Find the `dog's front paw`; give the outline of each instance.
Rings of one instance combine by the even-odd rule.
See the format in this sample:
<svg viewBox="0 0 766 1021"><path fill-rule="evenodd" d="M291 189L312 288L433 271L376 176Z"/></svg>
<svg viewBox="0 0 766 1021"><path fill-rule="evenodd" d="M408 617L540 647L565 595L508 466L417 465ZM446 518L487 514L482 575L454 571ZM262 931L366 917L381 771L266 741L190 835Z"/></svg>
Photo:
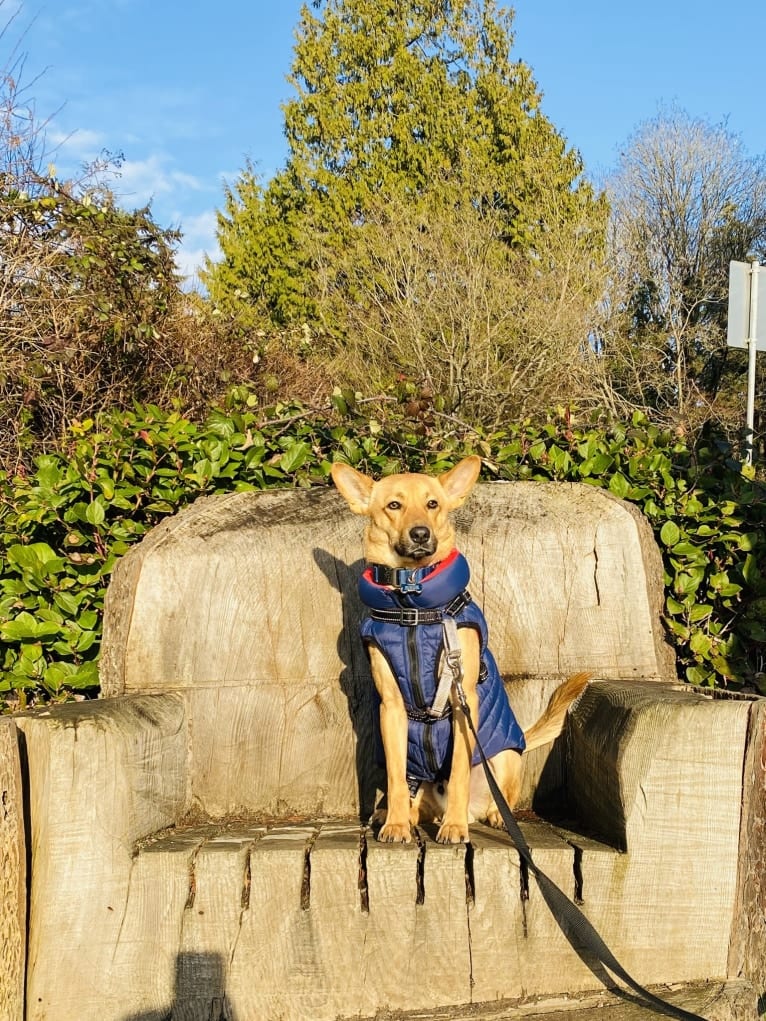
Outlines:
<svg viewBox="0 0 766 1021"><path fill-rule="evenodd" d="M412 832L409 823L391 823L387 822L380 830L377 836L378 842L397 842L410 843L412 840Z"/></svg>
<svg viewBox="0 0 766 1021"><path fill-rule="evenodd" d="M469 838L468 823L450 823L445 820L438 831L436 837L436 842L447 844L468 842Z"/></svg>

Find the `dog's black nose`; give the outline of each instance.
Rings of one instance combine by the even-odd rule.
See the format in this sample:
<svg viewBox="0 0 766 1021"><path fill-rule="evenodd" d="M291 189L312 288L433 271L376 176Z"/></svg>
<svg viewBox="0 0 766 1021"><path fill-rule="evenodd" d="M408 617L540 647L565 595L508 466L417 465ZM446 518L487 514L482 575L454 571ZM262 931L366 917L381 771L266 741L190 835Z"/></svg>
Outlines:
<svg viewBox="0 0 766 1021"><path fill-rule="evenodd" d="M430 528L424 525L416 525L411 528L409 532L410 539L415 543L423 544L429 541L431 533Z"/></svg>

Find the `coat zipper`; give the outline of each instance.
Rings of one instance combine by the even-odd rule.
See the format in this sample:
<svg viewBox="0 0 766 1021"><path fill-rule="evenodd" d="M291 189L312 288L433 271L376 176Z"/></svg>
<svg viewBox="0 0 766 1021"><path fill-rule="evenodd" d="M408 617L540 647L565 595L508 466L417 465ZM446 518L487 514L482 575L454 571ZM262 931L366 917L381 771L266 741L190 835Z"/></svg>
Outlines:
<svg viewBox="0 0 766 1021"><path fill-rule="evenodd" d="M431 708L426 705L421 683L420 662L416 631L416 627L408 628L407 641L407 651L410 681L411 681L413 696L416 706L421 709ZM422 724L423 749L427 765L433 776L437 776L438 764L433 742L431 724Z"/></svg>

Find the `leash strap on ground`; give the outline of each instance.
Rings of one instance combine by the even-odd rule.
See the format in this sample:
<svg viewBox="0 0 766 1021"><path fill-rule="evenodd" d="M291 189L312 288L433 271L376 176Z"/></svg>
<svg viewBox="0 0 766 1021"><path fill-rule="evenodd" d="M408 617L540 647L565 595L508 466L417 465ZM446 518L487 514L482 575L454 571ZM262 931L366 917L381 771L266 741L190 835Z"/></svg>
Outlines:
<svg viewBox="0 0 766 1021"><path fill-rule="evenodd" d="M531 851L521 830L496 781L480 743L464 697L458 687L459 699L470 729L475 739L490 790L511 839L520 855L536 878L539 888L557 923L571 944L573 935L578 940L580 947L594 955L600 963L621 980L656 1010L684 1021L706 1021L701 1016L685 1010L666 1001L652 993L635 980L619 963L592 924L583 913L534 862Z"/></svg>

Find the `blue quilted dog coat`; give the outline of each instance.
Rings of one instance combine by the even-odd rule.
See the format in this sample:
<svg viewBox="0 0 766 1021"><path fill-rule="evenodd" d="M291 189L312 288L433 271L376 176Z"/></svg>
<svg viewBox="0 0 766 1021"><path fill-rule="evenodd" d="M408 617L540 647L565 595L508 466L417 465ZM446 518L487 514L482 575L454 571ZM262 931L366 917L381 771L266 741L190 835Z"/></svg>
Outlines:
<svg viewBox="0 0 766 1021"><path fill-rule="evenodd" d="M366 568L359 585L361 599L373 612L362 621L361 636L366 645L375 645L385 657L399 685L408 714L407 778L412 790L422 781L438 781L448 779L452 755L453 733L451 712L438 719L428 717L439 683L439 665L443 649L442 614L453 615L458 628L472 627L479 633L481 664L478 689L479 701L479 740L488 758L505 749L514 749L521 753L525 747L524 735L512 711L495 661L488 647L488 629L482 610L471 601L466 590L470 575L467 560L455 549L447 558L432 568L417 571L420 591L405 592L376 582L373 567ZM443 613L430 614L431 622L412 624L389 620L375 620L374 612L405 609L436 610ZM382 745L378 731L378 753L382 764ZM473 765L480 761L479 752L474 750Z"/></svg>

